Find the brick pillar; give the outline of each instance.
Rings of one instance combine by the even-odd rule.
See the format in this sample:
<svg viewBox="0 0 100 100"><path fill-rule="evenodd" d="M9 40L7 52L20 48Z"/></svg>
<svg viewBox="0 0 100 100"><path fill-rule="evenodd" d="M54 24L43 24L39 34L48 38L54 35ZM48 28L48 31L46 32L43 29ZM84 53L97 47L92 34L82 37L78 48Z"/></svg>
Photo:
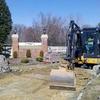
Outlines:
<svg viewBox="0 0 100 100"><path fill-rule="evenodd" d="M48 51L48 35L46 34L42 34L41 37L42 49L44 53Z"/></svg>
<svg viewBox="0 0 100 100"><path fill-rule="evenodd" d="M18 48L19 44L18 34L13 34L12 37L12 56L15 51L16 51L18 55L19 51L19 46Z"/></svg>

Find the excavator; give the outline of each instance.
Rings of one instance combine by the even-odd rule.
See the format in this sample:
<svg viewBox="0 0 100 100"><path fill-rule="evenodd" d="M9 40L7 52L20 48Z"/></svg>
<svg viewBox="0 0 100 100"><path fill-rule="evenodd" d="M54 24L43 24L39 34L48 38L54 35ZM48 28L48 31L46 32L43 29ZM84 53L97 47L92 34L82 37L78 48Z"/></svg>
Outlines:
<svg viewBox="0 0 100 100"><path fill-rule="evenodd" d="M50 75L50 88L60 87L63 88L72 88L76 89L76 77L74 72L74 68L77 66L85 67L90 68L91 68L95 65L100 64L100 28L98 27L89 28L85 28L81 29L74 21L75 20L71 20L69 26L69 31L67 35L66 36L66 41L67 47L66 54L66 58L63 59L68 62L65 68L61 66L60 65L59 69L52 69ZM67 70L66 71L66 67L68 67L68 69L72 69L71 70Z"/></svg>

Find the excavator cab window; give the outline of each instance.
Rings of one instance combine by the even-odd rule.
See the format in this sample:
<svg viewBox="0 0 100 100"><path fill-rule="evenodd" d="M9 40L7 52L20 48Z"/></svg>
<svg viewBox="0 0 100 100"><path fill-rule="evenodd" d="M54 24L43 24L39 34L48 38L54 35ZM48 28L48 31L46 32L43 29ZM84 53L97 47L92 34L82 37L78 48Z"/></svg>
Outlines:
<svg viewBox="0 0 100 100"><path fill-rule="evenodd" d="M96 45L96 43L97 39L96 41L97 35L96 28L85 28L84 30L83 28L82 41L84 49L83 51L87 57L88 55L91 56L89 55L94 56L96 53L96 49L95 51Z"/></svg>
<svg viewBox="0 0 100 100"><path fill-rule="evenodd" d="M94 54L94 37L92 36L88 36L85 42L85 53L92 54Z"/></svg>
<svg viewBox="0 0 100 100"><path fill-rule="evenodd" d="M85 57L98 57L96 56L100 55L100 51L99 53L100 49L100 32L96 30L98 29L96 28L85 28L84 30L83 28L82 41L84 49L84 52L83 52L85 55Z"/></svg>

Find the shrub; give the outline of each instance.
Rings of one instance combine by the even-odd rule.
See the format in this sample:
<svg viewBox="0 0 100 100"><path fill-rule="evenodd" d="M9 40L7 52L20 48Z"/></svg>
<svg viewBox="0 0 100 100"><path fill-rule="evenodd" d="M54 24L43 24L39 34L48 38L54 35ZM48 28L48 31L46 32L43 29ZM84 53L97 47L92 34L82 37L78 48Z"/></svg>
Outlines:
<svg viewBox="0 0 100 100"><path fill-rule="evenodd" d="M16 58L18 57L17 51L14 51L13 53L13 57Z"/></svg>
<svg viewBox="0 0 100 100"><path fill-rule="evenodd" d="M43 61L43 57L40 57L40 56L36 58L36 61L42 62Z"/></svg>
<svg viewBox="0 0 100 100"><path fill-rule="evenodd" d="M40 57L44 58L42 57L44 57L44 52L42 51L40 51Z"/></svg>
<svg viewBox="0 0 100 100"><path fill-rule="evenodd" d="M26 57L29 58L31 58L31 52L29 48L26 53Z"/></svg>
<svg viewBox="0 0 100 100"><path fill-rule="evenodd" d="M29 63L29 60L25 58L21 60L21 63Z"/></svg>

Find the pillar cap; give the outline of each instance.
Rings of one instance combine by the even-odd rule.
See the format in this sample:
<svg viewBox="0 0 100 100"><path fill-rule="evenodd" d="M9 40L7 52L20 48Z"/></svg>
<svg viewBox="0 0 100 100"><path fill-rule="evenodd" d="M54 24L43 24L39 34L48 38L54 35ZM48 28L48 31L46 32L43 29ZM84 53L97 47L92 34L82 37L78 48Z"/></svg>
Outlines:
<svg viewBox="0 0 100 100"><path fill-rule="evenodd" d="M18 38L18 34L14 34L13 33L12 38Z"/></svg>
<svg viewBox="0 0 100 100"><path fill-rule="evenodd" d="M42 33L41 38L47 38L48 40L48 35L47 34L43 34Z"/></svg>

